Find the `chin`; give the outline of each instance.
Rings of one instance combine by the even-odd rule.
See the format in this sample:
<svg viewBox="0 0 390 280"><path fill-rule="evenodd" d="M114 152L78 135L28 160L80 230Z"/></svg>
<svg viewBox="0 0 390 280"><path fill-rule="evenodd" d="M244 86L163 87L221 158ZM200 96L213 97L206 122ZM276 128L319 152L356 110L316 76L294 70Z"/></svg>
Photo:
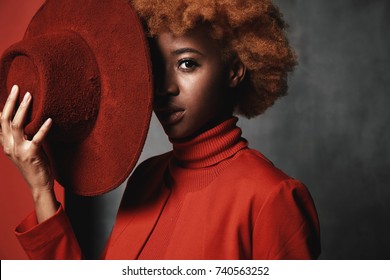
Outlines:
<svg viewBox="0 0 390 280"><path fill-rule="evenodd" d="M187 114L187 116L185 116L176 123L172 124L168 124L163 122L159 119L162 126L166 134L170 139L175 140L187 140L191 139L195 137L200 133L202 125L199 125L201 124L195 122L191 122L190 120Z"/></svg>
<svg viewBox="0 0 390 280"><path fill-rule="evenodd" d="M178 130L173 127L168 127L170 128L164 128L164 130L167 136L171 139L178 140L184 138L185 138L189 135Z"/></svg>
<svg viewBox="0 0 390 280"><path fill-rule="evenodd" d="M169 138L173 140L190 139L194 136L194 132L181 126L179 125L181 124L175 124L177 125L167 126L163 126L163 128L166 134Z"/></svg>

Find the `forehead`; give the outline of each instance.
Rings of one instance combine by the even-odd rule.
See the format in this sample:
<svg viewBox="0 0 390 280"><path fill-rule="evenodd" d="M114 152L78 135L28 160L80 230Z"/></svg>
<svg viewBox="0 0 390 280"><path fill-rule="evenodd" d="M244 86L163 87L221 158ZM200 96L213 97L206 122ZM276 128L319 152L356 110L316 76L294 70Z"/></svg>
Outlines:
<svg viewBox="0 0 390 280"><path fill-rule="evenodd" d="M217 54L220 48L219 43L215 39L211 38L207 29L203 27L200 27L189 32L181 36L176 36L170 32L164 32L158 35L155 40L156 44L160 51L164 54L174 54L175 51L182 49L192 49L196 50L205 55L212 55Z"/></svg>

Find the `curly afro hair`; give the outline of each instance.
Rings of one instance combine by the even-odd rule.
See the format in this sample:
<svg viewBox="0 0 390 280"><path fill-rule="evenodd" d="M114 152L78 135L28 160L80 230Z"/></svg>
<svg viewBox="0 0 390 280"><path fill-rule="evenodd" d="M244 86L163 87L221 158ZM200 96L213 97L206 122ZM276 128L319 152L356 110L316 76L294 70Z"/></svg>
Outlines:
<svg viewBox="0 0 390 280"><path fill-rule="evenodd" d="M213 38L222 42L226 49L222 52L237 56L243 62L247 69L245 77L238 89L239 93L235 98L235 112L250 118L262 114L268 107L272 106L276 99L286 94L287 90L287 74L292 71L296 63L296 57L286 38L286 24L278 8L269 0L172 0L168 1L162 0L129 0L147 26L149 36L155 36L162 32L168 31L178 36L182 35L203 24L207 24L210 28L210 34Z"/></svg>

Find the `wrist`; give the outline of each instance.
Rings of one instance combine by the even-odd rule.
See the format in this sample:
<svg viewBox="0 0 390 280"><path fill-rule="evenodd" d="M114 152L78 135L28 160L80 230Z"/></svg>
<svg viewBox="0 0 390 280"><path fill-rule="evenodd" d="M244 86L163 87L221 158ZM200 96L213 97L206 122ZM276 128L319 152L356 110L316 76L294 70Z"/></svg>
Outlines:
<svg viewBox="0 0 390 280"><path fill-rule="evenodd" d="M60 205L56 198L55 194L54 189L47 189L45 190L40 190L36 192L33 192L33 197L38 224L53 216L58 209L59 205Z"/></svg>
<svg viewBox="0 0 390 280"><path fill-rule="evenodd" d="M29 188L34 200L38 199L42 196L53 195L54 193L54 180L45 179L41 178L37 177L39 178L34 178L34 180L27 180L26 178L27 185L28 183Z"/></svg>
<svg viewBox="0 0 390 280"><path fill-rule="evenodd" d="M38 202L40 200L50 198L55 198L55 195L54 188L50 186L46 186L48 187L36 189L31 189L31 191L34 202Z"/></svg>

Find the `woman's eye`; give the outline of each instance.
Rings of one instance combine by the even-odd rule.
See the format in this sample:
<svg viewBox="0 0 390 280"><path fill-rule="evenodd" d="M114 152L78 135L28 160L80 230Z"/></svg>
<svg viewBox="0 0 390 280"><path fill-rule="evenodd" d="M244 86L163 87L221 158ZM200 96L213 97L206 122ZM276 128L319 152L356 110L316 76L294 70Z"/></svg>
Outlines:
<svg viewBox="0 0 390 280"><path fill-rule="evenodd" d="M195 61L186 59L187 60L183 60L179 61L179 68L185 70L192 70L200 65L196 62Z"/></svg>

